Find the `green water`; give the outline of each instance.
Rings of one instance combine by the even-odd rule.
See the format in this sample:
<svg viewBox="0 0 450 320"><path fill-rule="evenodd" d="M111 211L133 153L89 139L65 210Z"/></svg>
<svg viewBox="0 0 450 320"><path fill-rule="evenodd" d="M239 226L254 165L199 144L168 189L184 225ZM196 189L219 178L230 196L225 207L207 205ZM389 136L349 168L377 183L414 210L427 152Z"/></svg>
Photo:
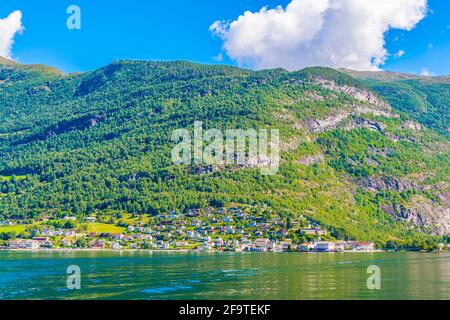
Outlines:
<svg viewBox="0 0 450 320"><path fill-rule="evenodd" d="M422 253L314 253L309 254L293 253L181 253L120 252L18 252L0 251L0 299L450 299L450 254ZM81 268L81 290L68 290L66 270L72 264ZM367 289L367 267L377 265L381 271L381 290L371 290Z"/></svg>

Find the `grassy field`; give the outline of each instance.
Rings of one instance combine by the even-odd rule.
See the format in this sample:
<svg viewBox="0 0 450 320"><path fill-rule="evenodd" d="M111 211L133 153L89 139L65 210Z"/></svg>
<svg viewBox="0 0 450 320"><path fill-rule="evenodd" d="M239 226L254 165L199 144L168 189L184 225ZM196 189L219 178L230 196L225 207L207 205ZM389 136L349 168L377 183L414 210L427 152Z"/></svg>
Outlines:
<svg viewBox="0 0 450 320"><path fill-rule="evenodd" d="M115 225L98 223L90 223L86 225L88 226L88 232L103 233L123 233L125 230L125 228L116 226Z"/></svg>
<svg viewBox="0 0 450 320"><path fill-rule="evenodd" d="M11 226L0 226L0 233L14 232L18 234L24 232L28 225L13 225Z"/></svg>
<svg viewBox="0 0 450 320"><path fill-rule="evenodd" d="M4 181L8 182L12 180L12 176L0 176L0 182L6 182ZM15 180L18 181L26 179L26 176L15 176Z"/></svg>

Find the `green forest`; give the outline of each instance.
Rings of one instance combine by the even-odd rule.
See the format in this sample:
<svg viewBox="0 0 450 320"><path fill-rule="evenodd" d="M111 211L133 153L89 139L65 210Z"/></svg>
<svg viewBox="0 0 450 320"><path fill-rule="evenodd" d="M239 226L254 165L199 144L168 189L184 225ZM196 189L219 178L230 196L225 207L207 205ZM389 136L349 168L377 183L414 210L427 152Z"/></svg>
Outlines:
<svg viewBox="0 0 450 320"><path fill-rule="evenodd" d="M0 65L0 219L32 222L44 217L59 219L66 216L86 217L94 214L100 217L123 213L138 215L155 215L172 210L181 211L209 206L218 207L233 203L269 206L284 217L305 216L330 230L336 239L373 241L391 246L416 245L441 241L448 234L450 198L449 133L450 81L443 79L360 79L333 69L314 67L292 73L282 69L253 71L233 67L200 65L181 61L167 62L117 61L96 71L66 75L46 66ZM190 166L174 166L171 161L172 131L182 128L193 129L194 121L202 121L205 129L276 129L280 131L282 147L280 169L276 175L263 176L257 168L235 168L227 166L214 171L200 174ZM366 100L360 97L369 94L371 98Z"/></svg>

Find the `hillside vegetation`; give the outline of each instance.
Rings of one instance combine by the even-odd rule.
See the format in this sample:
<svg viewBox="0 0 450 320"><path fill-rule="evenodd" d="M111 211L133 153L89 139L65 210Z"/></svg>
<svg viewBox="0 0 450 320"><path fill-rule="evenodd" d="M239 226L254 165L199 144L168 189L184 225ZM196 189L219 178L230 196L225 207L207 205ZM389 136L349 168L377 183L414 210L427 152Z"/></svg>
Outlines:
<svg viewBox="0 0 450 320"><path fill-rule="evenodd" d="M450 84L445 81L431 82L425 79L382 80L363 78L326 68L310 68L296 72L281 70L250 71L232 67L198 65L185 62L158 62L118 61L92 72L66 75L44 66L25 66L0 62L0 215L6 219L35 220L42 216L61 217L71 215L82 217L95 213L99 216L121 212L139 215L210 206L218 207L229 203L266 204L286 217L305 216L329 229L336 238L411 243L423 242L450 233L449 126ZM217 171L197 174L189 166L173 166L171 160L171 135L174 129L193 128L194 121L203 121L204 128L230 129L237 128L280 129L282 156L280 169L275 176L262 176L257 168L221 168Z"/></svg>

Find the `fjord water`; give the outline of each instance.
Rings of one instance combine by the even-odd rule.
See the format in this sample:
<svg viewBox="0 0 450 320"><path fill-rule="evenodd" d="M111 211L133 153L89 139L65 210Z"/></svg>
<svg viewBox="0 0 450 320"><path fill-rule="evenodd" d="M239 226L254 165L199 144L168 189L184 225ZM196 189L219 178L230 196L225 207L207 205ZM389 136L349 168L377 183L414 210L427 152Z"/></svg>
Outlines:
<svg viewBox="0 0 450 320"><path fill-rule="evenodd" d="M247 253L113 252L24 252L0 251L0 299L450 299L450 254L444 253ZM67 267L77 265L81 270L81 290L67 290ZM371 290L367 289L367 268L372 265L379 266L381 271L381 290Z"/></svg>

